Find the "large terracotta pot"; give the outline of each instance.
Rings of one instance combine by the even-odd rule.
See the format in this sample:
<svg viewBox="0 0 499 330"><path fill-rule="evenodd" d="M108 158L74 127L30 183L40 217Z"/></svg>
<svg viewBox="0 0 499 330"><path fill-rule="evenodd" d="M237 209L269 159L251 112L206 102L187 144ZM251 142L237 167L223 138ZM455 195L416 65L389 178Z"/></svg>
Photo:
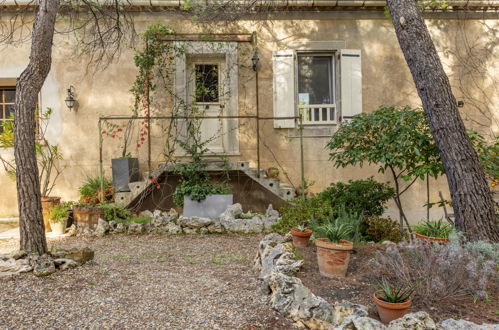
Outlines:
<svg viewBox="0 0 499 330"><path fill-rule="evenodd" d="M290 233L291 231L294 246L299 247L306 247L308 244L310 237L312 234L312 230L306 228L304 232L299 231L294 228L291 228Z"/></svg>
<svg viewBox="0 0 499 330"><path fill-rule="evenodd" d="M73 215L74 223L79 227L87 227L93 229L97 226L98 220L103 214L103 210L97 207L87 206L73 206Z"/></svg>
<svg viewBox="0 0 499 330"><path fill-rule="evenodd" d="M353 243L346 240L342 240L338 243L332 243L326 238L318 238L314 241L317 247L317 255L320 273L324 276L329 277L345 277L347 272L351 252L353 249Z"/></svg>
<svg viewBox="0 0 499 330"><path fill-rule="evenodd" d="M378 296L381 291L377 291L379 292L374 293L373 298L375 302L381 321L386 324L394 320L402 317L407 314L408 310L412 304L412 299L410 298L404 302L400 303L392 303L386 302L378 298Z"/></svg>
<svg viewBox="0 0 499 330"><path fill-rule="evenodd" d="M51 227L49 221L49 214L52 207L56 205L60 204L61 198L62 197L42 197L41 200L42 207L42 211L44 222L45 229L46 233L51 231Z"/></svg>
<svg viewBox="0 0 499 330"><path fill-rule="evenodd" d="M414 232L414 235L419 239L431 242L437 242L442 244L446 244L449 242L448 238L440 238L427 236Z"/></svg>

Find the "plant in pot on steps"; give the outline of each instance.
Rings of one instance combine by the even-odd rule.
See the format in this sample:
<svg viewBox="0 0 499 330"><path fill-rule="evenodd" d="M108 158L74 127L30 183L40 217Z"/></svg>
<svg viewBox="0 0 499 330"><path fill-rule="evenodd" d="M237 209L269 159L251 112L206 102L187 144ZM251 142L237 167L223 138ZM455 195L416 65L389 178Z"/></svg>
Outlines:
<svg viewBox="0 0 499 330"><path fill-rule="evenodd" d="M53 206L50 210L48 217L53 233L61 235L65 233L65 231L69 214L69 211L72 205L71 203L61 203Z"/></svg>
<svg viewBox="0 0 499 330"><path fill-rule="evenodd" d="M304 223L290 229L290 230L292 237L293 245L297 247L306 247L308 244L311 236L313 232L311 229L307 228L307 223Z"/></svg>
<svg viewBox="0 0 499 330"><path fill-rule="evenodd" d="M347 272L350 256L353 250L353 245L361 240L361 236L359 227L362 221L362 216L353 211L347 212L344 207L340 207L336 216L332 216L323 223L312 225L316 238L315 242L317 249L317 255L320 274L327 277L345 277Z"/></svg>
<svg viewBox="0 0 499 330"><path fill-rule="evenodd" d="M199 125L200 121L194 120L188 124L188 137L187 141L179 140L178 143L186 152L189 157L190 155L191 162L178 165L175 169L175 173L180 176L180 179L173 196L173 200L176 205L183 207L184 216L189 217L197 216L199 217L216 218L227 209L227 207L233 204L233 197L229 183L229 175L228 170L224 170L221 175L217 178L217 182L212 182L210 174L206 169L208 165L204 158L209 150L207 146L216 136L203 141L199 129ZM227 169L228 165L223 167Z"/></svg>
<svg viewBox="0 0 499 330"><path fill-rule="evenodd" d="M133 132L133 121L131 118L123 127L109 122L105 121L106 129L101 132L102 135L106 135L115 138L121 139L123 143L121 150L121 157L112 159L112 180L114 188L116 192L130 192L129 183L139 181L140 177L139 160L131 156L131 154L128 150L128 146ZM143 139L144 131L139 138ZM137 145L139 146L143 143L139 143Z"/></svg>
<svg viewBox="0 0 499 330"><path fill-rule="evenodd" d="M377 286L377 290L373 295L373 299L376 305L378 313L382 322L386 324L405 315L412 304L411 296L417 287L417 284L405 287L391 284L386 278L382 278Z"/></svg>
<svg viewBox="0 0 499 330"><path fill-rule="evenodd" d="M431 242L436 242L444 244L449 242L448 236L453 232L453 226L449 224L444 222L441 219L437 221L432 221L428 220L421 222L414 226L414 235L419 239Z"/></svg>
<svg viewBox="0 0 499 330"><path fill-rule="evenodd" d="M80 186L79 191L80 195L79 204L73 206L73 215L74 223L79 227L85 227L94 228L97 224L99 218L103 215L103 210L97 206L99 204L112 202L114 190L111 179L105 178L102 180L98 177L87 177L82 186ZM101 187L104 187L104 196L102 196Z"/></svg>
<svg viewBox="0 0 499 330"><path fill-rule="evenodd" d="M48 215L52 207L59 204L61 197L51 196L52 191L55 186L57 181L65 167L62 163L63 157L58 145L50 143L46 137L48 126L52 112L52 108L48 108L42 112L37 109L37 113L39 117L39 134L35 143L35 147L39 171L42 211L44 220L45 230L47 232L51 231ZM0 147L5 148L13 148L14 144L14 120L9 120L2 123L3 130L0 134ZM16 175L16 170L15 159L7 159L4 157L0 157L0 161L11 178L15 179Z"/></svg>

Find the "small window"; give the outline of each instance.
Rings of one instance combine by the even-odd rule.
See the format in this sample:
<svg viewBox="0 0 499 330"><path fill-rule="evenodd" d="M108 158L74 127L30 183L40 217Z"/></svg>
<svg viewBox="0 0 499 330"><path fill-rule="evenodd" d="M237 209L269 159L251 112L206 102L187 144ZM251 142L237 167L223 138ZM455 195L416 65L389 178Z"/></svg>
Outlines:
<svg viewBox="0 0 499 330"><path fill-rule="evenodd" d="M0 87L0 133L3 132L3 123L6 121L11 121L13 120L15 105L15 87Z"/></svg>
<svg viewBox="0 0 499 330"><path fill-rule="evenodd" d="M303 118L303 123L309 125L331 124L336 122L335 86L334 81L334 54L322 54L304 53L298 55L298 109Z"/></svg>
<svg viewBox="0 0 499 330"><path fill-rule="evenodd" d="M215 103L219 101L219 70L218 65L214 64L195 64L195 98L196 102L205 103Z"/></svg>

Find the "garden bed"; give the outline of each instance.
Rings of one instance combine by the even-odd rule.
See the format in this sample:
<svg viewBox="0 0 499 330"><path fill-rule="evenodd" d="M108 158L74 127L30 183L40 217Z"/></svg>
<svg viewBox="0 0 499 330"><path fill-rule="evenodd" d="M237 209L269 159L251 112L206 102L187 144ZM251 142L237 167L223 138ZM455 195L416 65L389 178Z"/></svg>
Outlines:
<svg viewBox="0 0 499 330"><path fill-rule="evenodd" d="M312 292L332 304L346 300L369 307L369 316L379 320L374 304L371 298L373 290L370 283L370 270L367 262L374 257L376 251L385 249L387 245L379 244L365 244L356 248L356 253L352 254L348 270L348 276L343 279L330 279L319 274L315 245L312 244L305 248L297 249L297 255L306 261L296 276L301 279L304 285L312 290ZM499 306L499 290L496 282L495 288L489 292L490 300L475 303L468 298L443 301L436 306L429 307L425 306L419 301L415 299L409 312L427 311L435 322L451 318L458 319L465 319L479 324L486 323L498 323L497 306Z"/></svg>

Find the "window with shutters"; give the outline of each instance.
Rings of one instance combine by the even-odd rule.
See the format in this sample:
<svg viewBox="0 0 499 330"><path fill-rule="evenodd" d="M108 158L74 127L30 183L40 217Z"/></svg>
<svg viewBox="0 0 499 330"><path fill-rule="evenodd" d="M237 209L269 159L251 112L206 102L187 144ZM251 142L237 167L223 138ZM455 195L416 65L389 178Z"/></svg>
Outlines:
<svg viewBox="0 0 499 330"><path fill-rule="evenodd" d="M361 50L336 47L338 42L325 42L311 42L309 47L301 47L297 49L278 50L273 52L273 100L274 128L297 128L297 122L294 118L301 117L304 125L309 126L334 125L349 119L362 112L362 91ZM314 45L319 47L314 49Z"/></svg>
<svg viewBox="0 0 499 330"><path fill-rule="evenodd" d="M335 84L335 60L334 53L298 53L297 58L297 86L298 112L302 117L303 125L317 125L332 124L336 123Z"/></svg>
<svg viewBox="0 0 499 330"><path fill-rule="evenodd" d="M9 122L13 120L14 111L15 105L15 87L0 87L0 133L3 132L3 123L8 121Z"/></svg>

